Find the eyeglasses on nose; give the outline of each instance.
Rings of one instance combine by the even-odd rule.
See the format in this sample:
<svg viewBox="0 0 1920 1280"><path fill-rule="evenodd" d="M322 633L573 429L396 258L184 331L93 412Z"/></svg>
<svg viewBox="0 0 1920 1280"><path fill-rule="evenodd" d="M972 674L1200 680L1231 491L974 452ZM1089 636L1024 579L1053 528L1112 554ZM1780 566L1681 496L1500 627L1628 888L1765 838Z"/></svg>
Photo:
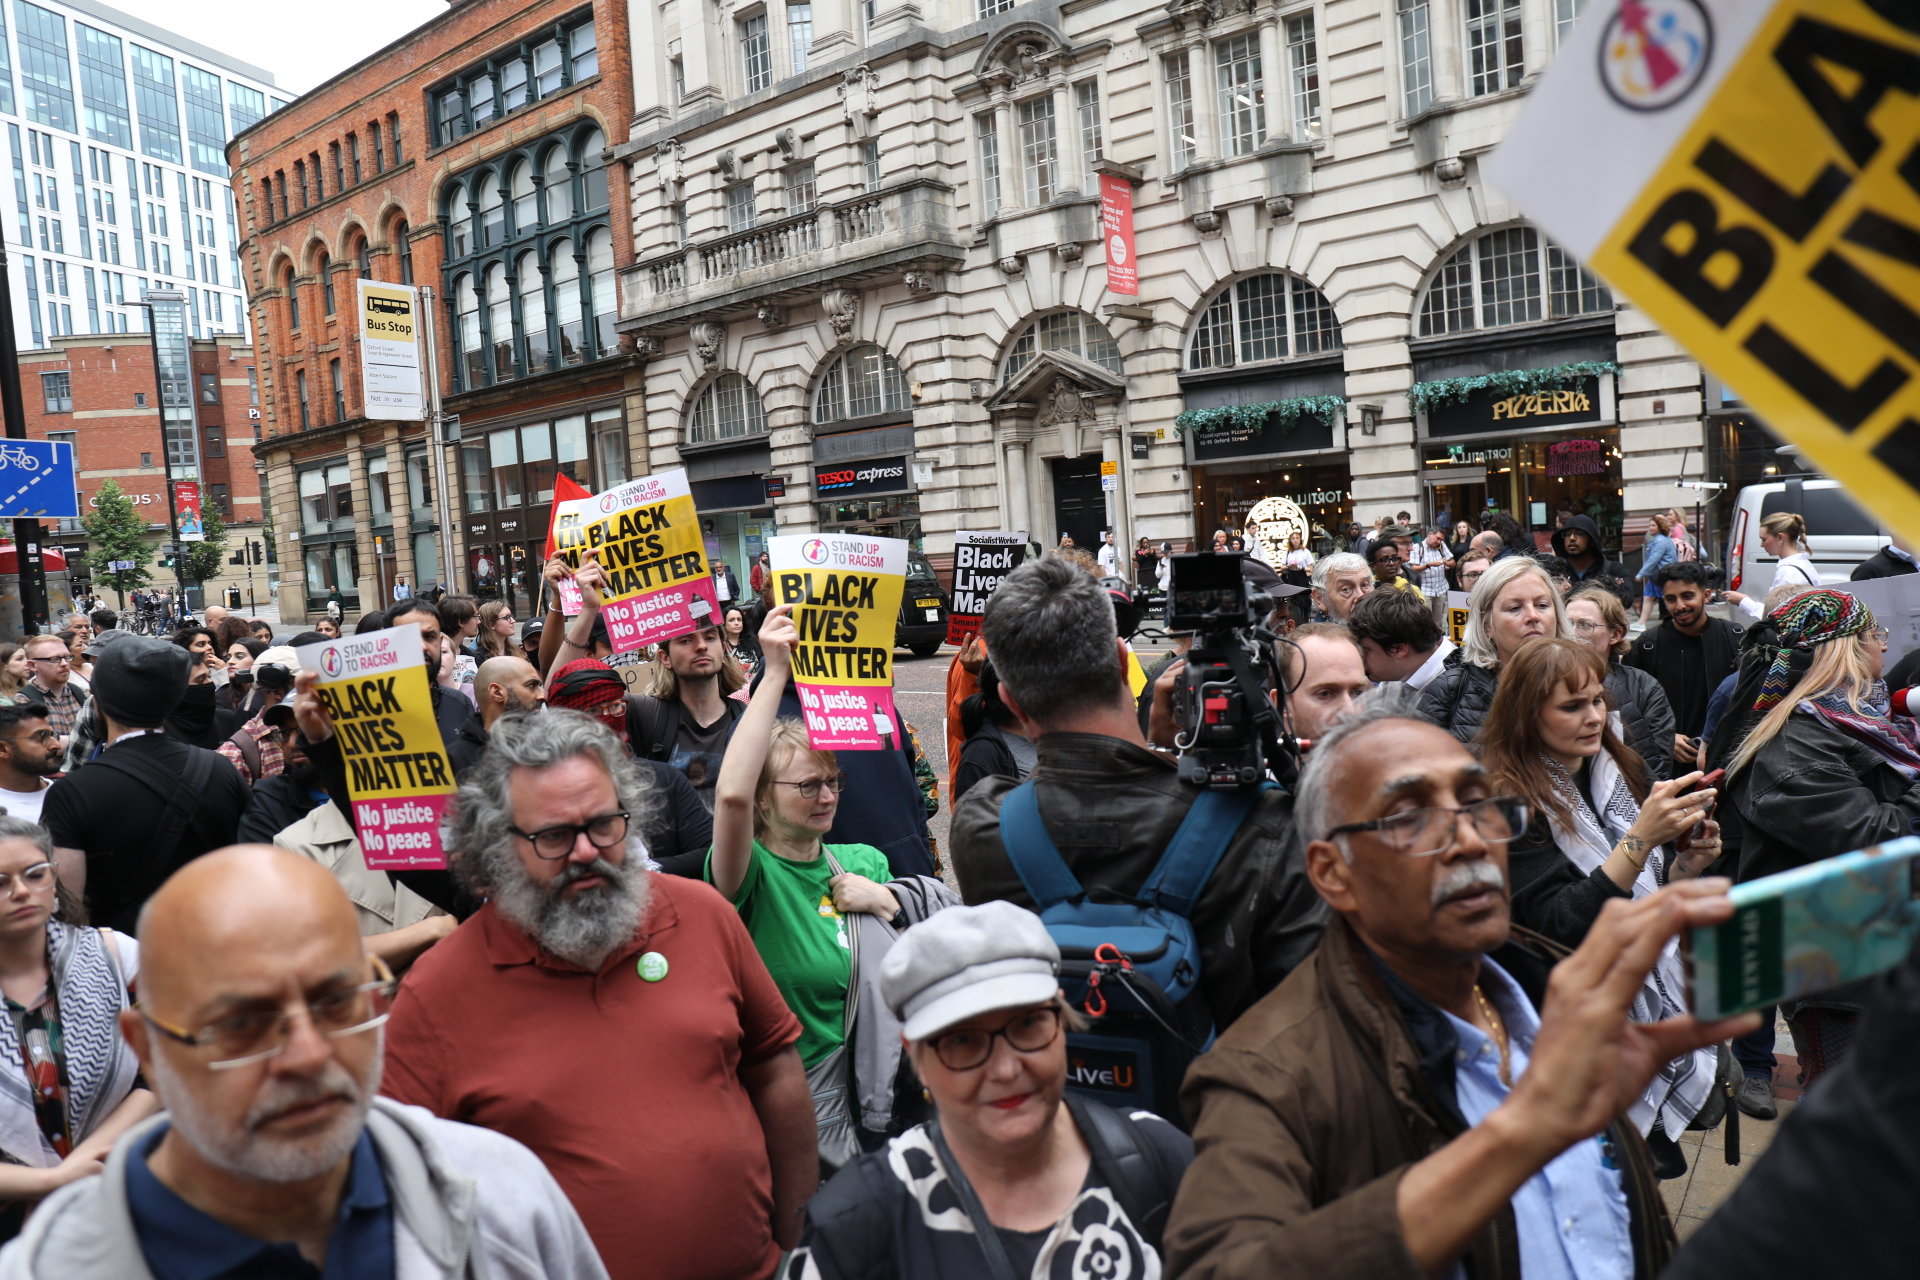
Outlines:
<svg viewBox="0 0 1920 1280"><path fill-rule="evenodd" d="M537 856L547 860L556 860L568 856L575 847L580 834L584 834L596 849L611 848L623 842L627 834L629 814L623 811L596 816L581 824L565 824L548 827L530 833L509 825L508 832L532 843Z"/></svg>
<svg viewBox="0 0 1920 1280"><path fill-rule="evenodd" d="M976 1069L986 1063L992 1055L994 1040L1004 1038L1015 1051L1031 1053L1046 1049L1058 1038L1061 1024L1059 1009L1050 1005L1024 1012L1004 1026L993 1030L965 1029L948 1032L931 1038L928 1042L936 1057L946 1069L957 1072Z"/></svg>
<svg viewBox="0 0 1920 1280"><path fill-rule="evenodd" d="M193 1032L185 1031L159 1020L143 1007L135 1006L141 1018L162 1035L186 1046L209 1050L218 1055L204 1064L211 1071L233 1070L281 1055L290 1041L292 1021L299 1014L283 1006L249 1008L210 1022ZM370 957L374 980L350 986L333 988L306 997L298 1004L320 1034L333 1040L370 1031L388 1021L395 980L388 966L377 956Z"/></svg>
<svg viewBox="0 0 1920 1280"><path fill-rule="evenodd" d="M828 778L818 778L795 782L775 780L774 785L791 787L795 789L801 797L810 801L818 798L822 787L828 787L836 796L843 791L847 782L845 775L835 775Z"/></svg>
<svg viewBox="0 0 1920 1280"><path fill-rule="evenodd" d="M1496 797L1473 802L1459 808L1433 807L1410 810L1384 818L1335 827L1327 833L1328 840L1364 832L1375 832L1400 856L1411 858L1433 857L1446 852L1457 844L1459 817L1467 817L1482 840L1505 843L1525 830L1530 812L1527 804L1515 797Z"/></svg>

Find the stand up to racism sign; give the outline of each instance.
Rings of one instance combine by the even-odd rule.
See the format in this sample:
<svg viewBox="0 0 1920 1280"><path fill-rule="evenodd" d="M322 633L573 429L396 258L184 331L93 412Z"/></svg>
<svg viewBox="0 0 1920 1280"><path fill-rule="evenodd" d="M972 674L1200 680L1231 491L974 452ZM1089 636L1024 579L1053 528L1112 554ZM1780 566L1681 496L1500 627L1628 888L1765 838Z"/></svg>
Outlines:
<svg viewBox="0 0 1920 1280"><path fill-rule="evenodd" d="M602 614L614 650L631 650L714 624L718 618L716 593L705 556L697 513L684 469L633 480L591 497L556 503L551 526L552 551L577 571L582 552L592 549L606 574Z"/></svg>
<svg viewBox="0 0 1920 1280"><path fill-rule="evenodd" d="M812 746L825 750L882 750L898 724L892 692L894 640L905 579L908 546L904 540L825 534L777 536L768 540L776 603L791 606L800 641L793 656L792 673Z"/></svg>

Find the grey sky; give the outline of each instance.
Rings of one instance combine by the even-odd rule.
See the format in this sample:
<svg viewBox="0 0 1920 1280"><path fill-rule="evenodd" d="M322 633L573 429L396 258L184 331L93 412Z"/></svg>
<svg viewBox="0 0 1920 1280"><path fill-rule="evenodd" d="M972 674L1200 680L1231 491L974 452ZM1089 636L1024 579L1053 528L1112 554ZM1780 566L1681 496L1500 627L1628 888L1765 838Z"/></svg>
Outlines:
<svg viewBox="0 0 1920 1280"><path fill-rule="evenodd" d="M322 0L317 4L287 0L101 0L109 6L270 71L289 98L306 91L447 9L446 0Z"/></svg>

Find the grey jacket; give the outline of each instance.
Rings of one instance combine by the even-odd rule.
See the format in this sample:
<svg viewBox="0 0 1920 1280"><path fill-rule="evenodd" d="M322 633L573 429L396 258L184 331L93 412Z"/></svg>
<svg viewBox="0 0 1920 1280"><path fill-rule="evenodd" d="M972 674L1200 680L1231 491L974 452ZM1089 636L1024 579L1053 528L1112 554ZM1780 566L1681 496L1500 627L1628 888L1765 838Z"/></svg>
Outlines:
<svg viewBox="0 0 1920 1280"><path fill-rule="evenodd" d="M1873 749L1812 714L1797 710L1773 739L1760 749L1746 769L1728 779L1728 796L1744 818L1745 832L1736 879L1743 882L1910 834L1920 833L1920 785L1883 761Z"/></svg>
<svg viewBox="0 0 1920 1280"><path fill-rule="evenodd" d="M437 1118L425 1110L376 1097L367 1121L394 1203L396 1280L604 1280L607 1274L577 1214L536 1156L516 1141L491 1131ZM161 1115L136 1128L114 1145L102 1175L72 1183L52 1195L0 1255L0 1280L152 1280L133 1227L125 1188L128 1155L166 1118Z"/></svg>
<svg viewBox="0 0 1920 1280"><path fill-rule="evenodd" d="M1650 673L1615 660L1611 663L1605 686L1615 708L1621 715L1626 743L1641 755L1646 765L1650 781L1663 781L1673 776L1672 752L1676 730L1674 713L1662 687Z"/></svg>
<svg viewBox="0 0 1920 1280"><path fill-rule="evenodd" d="M855 912L849 917L854 926L854 981L858 988L853 1040L855 1089L859 1125L875 1133L888 1133L892 1127L896 1080L903 1051L902 1024L887 1007L880 981L882 960L899 936L890 923L868 912ZM906 926L916 925L940 909L960 903L959 895L936 877L912 876L890 882L887 887L900 904Z"/></svg>

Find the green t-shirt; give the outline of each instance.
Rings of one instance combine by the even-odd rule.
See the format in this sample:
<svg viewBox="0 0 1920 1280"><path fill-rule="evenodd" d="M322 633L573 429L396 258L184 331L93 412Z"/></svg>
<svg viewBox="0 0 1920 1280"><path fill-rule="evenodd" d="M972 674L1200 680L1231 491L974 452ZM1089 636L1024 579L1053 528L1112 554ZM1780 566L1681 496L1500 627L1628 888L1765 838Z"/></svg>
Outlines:
<svg viewBox="0 0 1920 1280"><path fill-rule="evenodd" d="M779 856L755 840L749 865L734 903L778 989L803 1027L798 1046L805 1066L812 1068L844 1040L845 1006L851 974L850 928L833 905L829 882L833 874L824 856L802 863ZM844 870L884 884L893 877L885 855L873 846L857 845L828 846ZM711 852L704 873L712 881Z"/></svg>

